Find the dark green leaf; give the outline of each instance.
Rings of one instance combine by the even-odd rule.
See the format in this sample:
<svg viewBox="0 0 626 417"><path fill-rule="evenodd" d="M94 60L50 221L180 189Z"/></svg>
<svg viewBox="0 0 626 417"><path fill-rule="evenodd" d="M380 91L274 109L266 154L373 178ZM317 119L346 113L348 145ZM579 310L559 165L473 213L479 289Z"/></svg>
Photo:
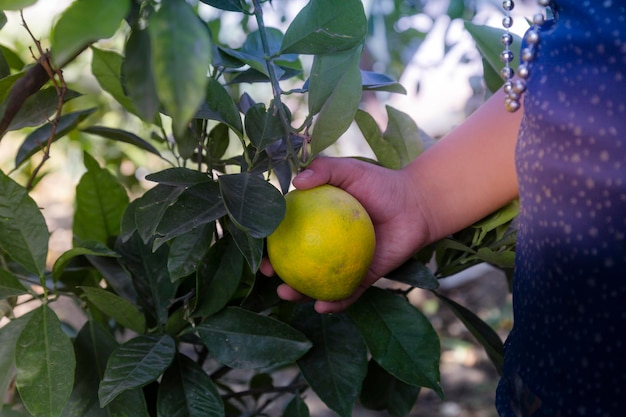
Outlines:
<svg viewBox="0 0 626 417"><path fill-rule="evenodd" d="M515 263L515 253L513 250L507 251L497 252L490 249L491 248L483 247L478 249L477 254L478 258L485 262L500 268L513 268Z"/></svg>
<svg viewBox="0 0 626 417"><path fill-rule="evenodd" d="M246 132L251 143L259 151L263 150L272 143L282 138L284 134L283 126L278 113L274 108L266 110L265 105L261 103L257 103L248 110L245 115L245 122Z"/></svg>
<svg viewBox="0 0 626 417"><path fill-rule="evenodd" d="M15 167L17 168L37 152L43 149L48 142L52 143L61 138L71 131L81 122L94 112L97 108L93 108L66 114L60 118L52 140L50 142L50 137L52 133L52 124L48 123L40 127L28 135L20 147L15 158Z"/></svg>
<svg viewBox="0 0 626 417"><path fill-rule="evenodd" d="M262 238L271 234L282 220L285 212L285 201L281 192L268 182L257 176L249 173L221 175L218 180L222 197L231 220L251 236L257 238Z"/></svg>
<svg viewBox="0 0 626 417"><path fill-rule="evenodd" d="M123 268L119 262L119 258L106 257L86 255L87 259L104 278L113 291L125 299L133 303L137 303L137 294L130 276L127 270Z"/></svg>
<svg viewBox="0 0 626 417"><path fill-rule="evenodd" d="M249 33L242 47L238 50L221 47L220 50L222 54L235 58L244 64L246 64L259 73L264 75L267 81L268 73L266 55L259 30ZM270 28L266 28L266 40L268 44L270 55L277 55L281 43L283 39L283 34L278 29ZM277 78L281 78L280 68L275 67Z"/></svg>
<svg viewBox="0 0 626 417"><path fill-rule="evenodd" d="M486 323L471 311L447 297L435 292L433 293L446 304L463 323L470 332L484 348L488 356L496 368L500 375L502 370L504 354L504 350L502 341L496 332Z"/></svg>
<svg viewBox="0 0 626 417"><path fill-rule="evenodd" d="M161 156L159 151L152 145L133 133L124 130L100 126L90 126L81 130L84 132L97 135L109 139L120 142L128 143L155 155Z"/></svg>
<svg viewBox="0 0 626 417"><path fill-rule="evenodd" d="M49 87L41 90L29 97L12 120L7 130L15 130L27 127L32 127L37 126L45 122L58 110L59 100L58 94L55 87ZM74 90L67 90L64 97L64 103L82 95Z"/></svg>
<svg viewBox="0 0 626 417"><path fill-rule="evenodd" d="M106 406L120 394L130 389L142 387L157 379L170 365L176 353L175 341L168 335L141 335L130 340L114 350L108 360L102 381L100 383L98 393L101 408Z"/></svg>
<svg viewBox="0 0 626 417"><path fill-rule="evenodd" d="M362 84L364 90L373 91L384 91L403 94L406 94L406 89L400 84L384 74L369 71L361 70L361 74Z"/></svg>
<svg viewBox="0 0 626 417"><path fill-rule="evenodd" d="M355 117L355 120L361 132L376 156L378 162L384 167L392 169L398 169L402 167L402 164L398 153L393 145L385 140L374 118L368 113L362 110L357 110Z"/></svg>
<svg viewBox="0 0 626 417"><path fill-rule="evenodd" d="M201 2L220 9L230 11L234 11L245 12L248 10L244 6L245 3L242 2L242 0L200 0Z"/></svg>
<svg viewBox="0 0 626 417"><path fill-rule="evenodd" d="M5 60L11 69L18 71L20 71L24 68L25 64L19 54L14 51L3 45L0 45L0 50Z"/></svg>
<svg viewBox="0 0 626 417"><path fill-rule="evenodd" d="M296 395L288 402L282 415L282 417L309 417L310 415L309 409L305 401L298 395Z"/></svg>
<svg viewBox="0 0 626 417"><path fill-rule="evenodd" d="M221 417L225 415L223 402L217 389L212 380L199 365L184 355L177 355L172 365L165 373L159 387L157 402L157 411L159 417Z"/></svg>
<svg viewBox="0 0 626 417"><path fill-rule="evenodd" d="M99 242L83 242L78 246L73 248L65 252L58 257L53 266L53 278L56 282L60 277L64 270L70 262L73 259L80 256L90 255L112 257L118 257L117 253L111 250L105 245Z"/></svg>
<svg viewBox="0 0 626 417"><path fill-rule="evenodd" d="M200 262L204 257L208 251L212 241L214 224L212 223L207 223L188 232L174 239L170 246L168 261L168 268L171 280L174 281L185 277L196 271Z"/></svg>
<svg viewBox="0 0 626 417"><path fill-rule="evenodd" d="M155 241L155 248L159 247L166 242L178 236L182 235L208 223L215 221L226 214L226 209L222 200L219 194L219 188L216 182L211 181L197 184L188 188L180 195L176 201L167 208L160 221L156 230L157 239Z"/></svg>
<svg viewBox="0 0 626 417"><path fill-rule="evenodd" d="M27 314L17 319L12 320L0 327L0 392L4 395L8 392L9 388L13 383L16 375L15 360L15 353L17 345L17 341L23 329L29 321L31 314Z"/></svg>
<svg viewBox="0 0 626 417"><path fill-rule="evenodd" d="M338 2L331 0L311 0L298 14L290 24L285 34L281 48L281 53L318 54L323 54L352 49L363 41L367 32L367 20L360 0L345 0Z"/></svg>
<svg viewBox="0 0 626 417"><path fill-rule="evenodd" d="M22 295L28 293L28 290L22 285L17 277L9 271L0 267L0 300L5 299L11 297Z"/></svg>
<svg viewBox="0 0 626 417"><path fill-rule="evenodd" d="M330 55L319 55L315 57L314 68L319 74L312 74L310 85L311 96L318 90L325 91L320 98L316 98L317 106L323 102L313 128L311 139L311 156L316 155L334 143L349 127L353 121L361 99L362 91L359 64L361 47L343 53Z"/></svg>
<svg viewBox="0 0 626 417"><path fill-rule="evenodd" d="M183 186L179 187L159 184L145 192L143 196L136 200L136 205L134 211L134 220L138 231L144 243L148 243L154 237L157 228L166 211L177 199L185 190Z"/></svg>
<svg viewBox="0 0 626 417"><path fill-rule="evenodd" d="M72 3L63 13L53 28L51 38L51 48L54 64L58 67L62 67L76 55L90 44L100 39L112 37L119 27L130 7L130 0L80 0Z"/></svg>
<svg viewBox="0 0 626 417"><path fill-rule="evenodd" d="M361 386L367 371L367 348L354 323L344 314L323 315L316 312L311 304L306 304L296 308L293 319L293 326L304 333L313 344L313 348L297 361L298 366L310 387L328 407L342 417L351 417L353 406L359 395Z"/></svg>
<svg viewBox="0 0 626 417"><path fill-rule="evenodd" d="M94 287L80 287L89 301L105 314L113 319L122 326L141 334L145 331L145 317L135 305L117 295L103 289Z"/></svg>
<svg viewBox="0 0 626 417"><path fill-rule="evenodd" d="M16 384L25 407L32 414L37 416L56 417L60 415L71 393L74 379L75 359L73 347L69 338L62 330L61 323L55 313L46 304L35 310L18 338L15 359L17 374Z"/></svg>
<svg viewBox="0 0 626 417"><path fill-rule="evenodd" d="M235 293L241 280L243 271L243 257L232 239L222 238L212 246L198 271L197 280L197 296L196 307L193 315L196 317L206 317L215 314L228 304Z"/></svg>
<svg viewBox="0 0 626 417"><path fill-rule="evenodd" d="M114 338L98 323L90 320L81 328L74 342L74 347L77 362L74 388L69 400L62 413L62 417L148 417L147 406L141 389L128 390L122 393L105 407L100 409L97 393L100 381L103 376L108 358L118 345Z"/></svg>
<svg viewBox="0 0 626 417"><path fill-rule="evenodd" d="M439 382L439 369L440 347L438 336L427 318L404 298L376 287L370 287L348 310L349 315L354 321L365 340L374 359L386 370L400 380L410 385L427 387L432 389L442 396L442 392Z"/></svg>
<svg viewBox="0 0 626 417"><path fill-rule="evenodd" d="M43 216L37 205L28 194L27 190L0 171L0 249L30 272L42 277L45 269L48 246L49 233Z"/></svg>
<svg viewBox="0 0 626 417"><path fill-rule="evenodd" d="M136 113L132 100L126 95L123 87L121 77L121 72L123 57L118 53L114 51L100 49L92 47L93 56L91 69L94 76L103 90L107 92L128 111L132 113Z"/></svg>
<svg viewBox="0 0 626 417"><path fill-rule="evenodd" d="M208 143L207 147L208 151L208 157L211 163L218 161L225 153L230 143L229 130L228 126L224 123L220 123L210 130L208 137Z"/></svg>
<svg viewBox="0 0 626 417"><path fill-rule="evenodd" d="M184 167L177 167L173 168L169 168L146 176L147 180L170 186L178 186L187 187L206 182L212 181L211 178L204 173Z"/></svg>
<svg viewBox="0 0 626 417"><path fill-rule="evenodd" d="M211 57L211 43L208 29L185 1L177 0L163 0L158 11L150 16L148 28L152 45L159 45L152 49L153 64L158 96L166 111L172 116L174 134L181 137L188 124L205 98L206 88L208 80L207 73Z"/></svg>
<svg viewBox="0 0 626 417"><path fill-rule="evenodd" d="M404 417L408 415L417 400L420 388L405 383L399 380L378 365L377 362L373 360L369 362L368 372L363 384L360 399L362 405L367 408L380 411L387 410L392 417Z"/></svg>
<svg viewBox="0 0 626 417"><path fill-rule="evenodd" d="M409 259L404 264L387 274L386 278L407 284L419 288L430 290L435 289L439 287L439 282L431 270L423 263L413 259Z"/></svg>
<svg viewBox="0 0 626 417"><path fill-rule="evenodd" d="M36 3L37 0L0 0L0 10L19 10L27 7Z"/></svg>
<svg viewBox="0 0 626 417"><path fill-rule="evenodd" d="M243 137L243 128L240 114L238 109L230 95L222 85L216 79L209 78L207 87L206 102L202 104L195 117L198 118L215 120L222 122L231 128L239 137Z"/></svg>
<svg viewBox="0 0 626 417"><path fill-rule="evenodd" d="M238 248L245 258L251 271L255 274L259 268L263 253L264 243L263 239L250 236L250 234L233 225L233 223L229 222L227 224L228 231L233 238Z"/></svg>
<svg viewBox="0 0 626 417"><path fill-rule="evenodd" d="M159 101L156 89L156 84L155 77L152 65L152 47L150 37L147 30L143 30L137 27L133 27L125 46L125 56L121 65L121 75L123 88L126 94L133 104L133 106L139 116L144 120L151 123L155 118L159 109Z"/></svg>
<svg viewBox="0 0 626 417"><path fill-rule="evenodd" d="M311 344L303 334L282 322L235 307L227 307L219 313L208 318L201 324L196 327L199 336L214 357L223 364L234 368L247 369L263 368L284 365L292 363L310 349Z"/></svg>
<svg viewBox="0 0 626 417"><path fill-rule="evenodd" d="M396 150L403 166L405 166L421 153L424 149L424 145L421 139L419 130L414 120L408 115L390 106L386 106L388 118L388 124L383 136L384 140L392 144Z"/></svg>
<svg viewBox="0 0 626 417"><path fill-rule="evenodd" d="M76 208L74 216L73 229L74 236L79 240L100 242L107 244L110 238L119 235L122 216L129 201L126 191L106 168L101 168L95 159L85 152L83 160L87 171L81 178L76 188Z"/></svg>

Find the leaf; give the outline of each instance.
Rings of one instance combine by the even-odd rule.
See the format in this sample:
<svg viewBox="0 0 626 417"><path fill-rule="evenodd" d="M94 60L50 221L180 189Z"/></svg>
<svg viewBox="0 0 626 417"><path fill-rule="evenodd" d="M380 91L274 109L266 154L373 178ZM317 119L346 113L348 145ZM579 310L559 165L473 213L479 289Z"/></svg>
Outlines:
<svg viewBox="0 0 626 417"><path fill-rule="evenodd" d="M248 110L245 115L245 122L246 132L251 143L257 150L261 151L274 142L281 139L284 134L283 126L277 111L273 107L267 111L263 103L257 103Z"/></svg>
<svg viewBox="0 0 626 417"><path fill-rule="evenodd" d="M173 128L175 136L182 136L188 123L193 117L200 105L204 101L208 79L207 72L211 57L211 43L208 30L191 8L184 0L162 0L160 9L149 17L148 28L152 45L159 45L152 49L152 63L156 82L157 94L166 111L170 114L173 120Z"/></svg>
<svg viewBox="0 0 626 417"><path fill-rule="evenodd" d="M257 176L249 173L222 175L218 179L221 195L231 220L238 226L255 238L262 238L271 234L282 220L286 209L285 201L281 192L268 182Z"/></svg>
<svg viewBox="0 0 626 417"><path fill-rule="evenodd" d="M77 0L72 3L63 13L54 26L51 36L51 47L53 62L56 67L62 67L90 44L100 39L112 37L119 27L130 8L130 0Z"/></svg>
<svg viewBox="0 0 626 417"><path fill-rule="evenodd" d="M134 211L134 219L138 232L144 243L148 243L154 236L157 228L166 211L185 190L185 188L159 184L144 193L143 196L136 200L136 205Z"/></svg>
<svg viewBox="0 0 626 417"><path fill-rule="evenodd" d="M311 0L297 15L290 24L284 36L281 48L281 53L313 54L313 55L330 53L352 49L363 41L367 32L367 20L360 0L345 0L338 2L331 0Z"/></svg>
<svg viewBox="0 0 626 417"><path fill-rule="evenodd" d="M121 70L123 58L120 54L114 51L106 50L102 50L91 46L93 55L91 69L92 73L98 82L102 89L108 93L120 104L128 111L132 113L136 113L132 100L127 96L122 85L121 76Z"/></svg>
<svg viewBox="0 0 626 417"><path fill-rule="evenodd" d="M241 0L200 0L201 2L220 9L230 11L234 11L245 12L248 10L244 6Z"/></svg>
<svg viewBox="0 0 626 417"><path fill-rule="evenodd" d="M439 368L440 348L439 339L431 324L425 316L404 298L375 287L371 287L348 309L348 313L359 329L368 346L374 360L386 370L400 380L411 385L431 388L441 396L443 395L439 382Z"/></svg>
<svg viewBox="0 0 626 417"><path fill-rule="evenodd" d="M292 322L297 329L303 332L313 344L312 349L297 361L298 366L308 384L324 403L341 417L351 417L353 406L360 393L360 388L365 377L367 369L367 348L354 323L344 314L323 315L315 312L311 303L296 308Z"/></svg>
<svg viewBox="0 0 626 417"><path fill-rule="evenodd" d="M95 159L85 152L83 160L87 171L81 178L76 188L76 209L74 214L73 231L75 237L82 241L94 241L108 244L109 238L119 236L122 216L129 201L126 191L106 168L101 168Z"/></svg>
<svg viewBox="0 0 626 417"><path fill-rule="evenodd" d="M100 381L103 376L108 358L118 345L114 338L97 322L90 320L79 331L74 342L74 347L77 362L74 388L68 402L63 410L62 417L148 417L146 403L141 389L126 390L104 408L100 408L97 392Z"/></svg>
<svg viewBox="0 0 626 417"><path fill-rule="evenodd" d="M17 71L21 71L25 66L24 62L18 53L7 47L3 45L0 45L0 51L9 67L9 68Z"/></svg>
<svg viewBox="0 0 626 417"><path fill-rule="evenodd" d="M140 335L119 346L109 357L102 381L100 383L98 393L101 408L106 406L120 394L130 389L142 387L157 379L171 364L176 352L175 341L168 334L162 335Z"/></svg>
<svg viewBox="0 0 626 417"><path fill-rule="evenodd" d="M235 226L232 222L227 222L227 228L229 233L232 237L239 250L245 258L251 271L255 274L258 270L263 256L264 241L260 238L254 238L248 233Z"/></svg>
<svg viewBox="0 0 626 417"><path fill-rule="evenodd" d="M5 299L11 297L22 295L28 293L28 290L22 285L17 277L9 271L0 267L0 300Z"/></svg>
<svg viewBox="0 0 626 417"><path fill-rule="evenodd" d="M209 119L219 121L230 127L240 138L243 137L243 127L239 110L228 92L216 79L209 78L207 87L206 100L201 106L195 116L196 118Z"/></svg>
<svg viewBox="0 0 626 417"><path fill-rule="evenodd" d="M386 275L386 278L413 286L414 287L430 290L435 289L439 287L439 282L431 270L423 263L414 259L409 259L403 264Z"/></svg>
<svg viewBox="0 0 626 417"><path fill-rule="evenodd" d="M208 251L212 241L214 224L212 223L207 223L173 239L170 247L167 265L171 281L175 281L185 277L196 271L200 262L204 257Z"/></svg>
<svg viewBox="0 0 626 417"><path fill-rule="evenodd" d="M395 148L392 144L385 140L374 118L368 113L362 110L357 110L355 117L355 120L360 130L376 157L378 162L384 167L392 169L399 169L403 166L399 155Z"/></svg>
<svg viewBox="0 0 626 417"><path fill-rule="evenodd" d="M321 74L327 74L332 71L340 71L341 75L332 89L331 93L324 102L315 121L311 138L311 156L315 156L335 142L349 127L353 121L361 99L362 93L359 64L361 48L357 48L340 56L333 56L323 55L314 57L320 68ZM311 92L317 88L317 77L311 77ZM324 86L326 79L319 79L320 88ZM338 59L340 60L339 65L335 65Z"/></svg>
<svg viewBox="0 0 626 417"><path fill-rule="evenodd" d="M302 333L277 320L250 312L237 307L227 307L219 313L207 318L204 322L196 327L199 337L215 358L224 365L239 369L253 369L280 366L292 363L310 349L311 344Z"/></svg>
<svg viewBox="0 0 626 417"><path fill-rule="evenodd" d="M177 355L172 365L165 373L160 384L156 404L158 416L167 417L220 417L225 416L224 405L217 388L211 379L200 366L184 355Z"/></svg>
<svg viewBox="0 0 626 417"><path fill-rule="evenodd" d="M15 158L15 168L19 167L28 159L39 151L43 149L50 139L53 127L51 123L47 123L34 131L28 135L20 147ZM52 143L63 137L75 128L81 122L94 112L96 111L96 108L89 109L74 112L63 115L59 120L57 127L50 143Z"/></svg>
<svg viewBox="0 0 626 417"><path fill-rule="evenodd" d="M0 0L0 10L18 10L23 9L31 5L35 4L38 0Z"/></svg>
<svg viewBox="0 0 626 417"><path fill-rule="evenodd" d="M15 358L15 353L17 346L17 340L30 318L31 314L29 313L19 318L12 320L0 327L0 392L4 396L8 392L9 388L13 383L16 375Z"/></svg>
<svg viewBox="0 0 626 417"><path fill-rule="evenodd" d="M28 194L27 190L0 171L0 249L22 266L28 271L38 276L43 277L48 249L49 233L43 216L37 205Z"/></svg>
<svg viewBox="0 0 626 417"><path fill-rule="evenodd" d="M13 119L10 124L7 130L15 130L27 127L34 127L48 121L51 116L58 110L59 100L58 94L55 87L48 87L37 92L28 98ZM81 96L81 94L73 90L68 89L65 94L63 104L73 99Z"/></svg>
<svg viewBox="0 0 626 417"><path fill-rule="evenodd" d="M310 417L309 409L306 403L299 395L295 395L287 404L283 413L281 417Z"/></svg>
<svg viewBox="0 0 626 417"><path fill-rule="evenodd" d="M451 299L436 292L432 292L445 303L462 322L470 332L484 348L488 356L496 368L499 374L502 374L502 369L504 357L504 349L502 341L496 332L486 323L471 311Z"/></svg>
<svg viewBox="0 0 626 417"><path fill-rule="evenodd" d="M119 129L105 127L103 126L90 126L81 130L84 132L97 135L102 137L120 142L128 143L155 155L161 156L160 152L153 146L138 136L130 132Z"/></svg>
<svg viewBox="0 0 626 417"><path fill-rule="evenodd" d="M113 319L120 325L141 334L145 331L145 317L135 305L113 293L96 287L92 287L80 286L89 301L97 308Z"/></svg>
<svg viewBox="0 0 626 417"><path fill-rule="evenodd" d="M243 271L243 257L232 239L222 238L215 243L209 251L205 259L200 266L197 277L196 306L193 313L193 317L208 317L218 312L227 305L235 293L241 280Z"/></svg>
<svg viewBox="0 0 626 417"><path fill-rule="evenodd" d="M420 138L420 132L414 120L408 115L390 106L386 106L388 120L388 124L383 136L384 140L392 144L397 152L403 167L416 158L424 149L424 145Z"/></svg>
<svg viewBox="0 0 626 417"><path fill-rule="evenodd" d="M209 182L213 180L204 173L184 167L175 167L173 168L169 168L146 176L147 180L170 186L182 186L187 187L199 184L205 182Z"/></svg>
<svg viewBox="0 0 626 417"><path fill-rule="evenodd" d="M127 40L124 50L125 55L121 65L121 76L123 89L132 103L137 115L147 122L152 122L157 115L159 108L159 102L156 85L154 70L152 66L152 47L150 37L148 31L134 26Z"/></svg>
<svg viewBox="0 0 626 417"><path fill-rule="evenodd" d="M392 417L404 417L408 415L418 399L420 388L405 383L399 380L378 365L377 362L372 360L369 363L367 375L363 383L360 399L362 405L367 408L380 411L387 410Z"/></svg>
<svg viewBox="0 0 626 417"><path fill-rule="evenodd" d="M392 79L387 75L370 71L362 70L361 71L362 86L364 90L371 91L385 91L394 93L407 94L406 89L400 84Z"/></svg>
<svg viewBox="0 0 626 417"><path fill-rule="evenodd" d="M74 351L69 337L62 330L61 323L55 313L46 304L35 310L18 338L15 359L17 371L17 379L16 384L21 398L27 410L32 414L38 416L55 417L60 415L71 393L74 379L75 361Z"/></svg>
<svg viewBox="0 0 626 417"><path fill-rule="evenodd" d="M66 267L70 262L73 259L80 256L90 255L112 257L118 257L119 255L100 242L82 242L80 246L71 249L65 252L58 257L54 264L52 272L54 281L57 282Z"/></svg>

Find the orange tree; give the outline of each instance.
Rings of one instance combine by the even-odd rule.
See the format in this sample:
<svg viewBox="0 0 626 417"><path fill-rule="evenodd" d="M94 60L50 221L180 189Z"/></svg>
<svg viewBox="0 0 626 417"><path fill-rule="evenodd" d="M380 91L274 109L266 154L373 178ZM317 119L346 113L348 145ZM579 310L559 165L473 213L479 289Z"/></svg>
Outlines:
<svg viewBox="0 0 626 417"><path fill-rule="evenodd" d="M499 367L502 355L500 338L472 312L436 292L439 279L482 261L510 270L514 235L509 226L516 210L513 205L420 253L387 278L400 282L401 292L372 287L344 314L318 315L309 304L295 305L276 298L277 279L259 275L265 239L284 217L286 194L293 174L336 141L355 122L381 165L399 169L422 151L417 128L406 114L388 107L388 127L382 132L369 114L359 108L364 90L402 93L404 88L387 76L359 68L369 27L361 0L310 0L282 30L268 26L263 19L271 4L261 0L76 0L57 16L49 39L32 39L28 58L4 45L0 46L0 137L20 138L11 171L0 172L0 297L4 325L0 329L0 416L210 416L274 414L308 416L304 392L311 388L328 407L342 417L349 417L356 402L400 417L409 413L422 386L443 395L439 382L439 338L426 316L406 299L414 287L435 292L460 317ZM52 149L69 137L82 137L84 173L76 186L72 247L48 264L49 232L41 210L29 195L45 173ZM139 154L159 156L167 165L146 176L154 185L131 200L128 185L103 164L111 162L108 152L89 152L88 138L95 135L116 143L132 144ZM103 109L76 104L82 96L99 97L105 91L117 103L109 110L144 123L136 130L107 125ZM63 70L87 56L91 59L88 69L99 85L79 91L65 81ZM84 327L72 330L59 319L54 304L65 297L80 303L85 315ZM246 39L234 47L219 42L220 16L238 13ZM498 59L489 47L496 35L485 29L471 27L490 64ZM35 4L37 0L1 0L2 10L15 12ZM269 87L264 100L257 101L239 88L243 85ZM123 42L105 47L98 41L117 35ZM13 314L14 306L29 302L27 313ZM490 65L484 66L493 86L499 82ZM434 256L439 267L433 272L423 264ZM297 120L293 109L304 103L304 116ZM280 396L285 407L270 408Z"/></svg>

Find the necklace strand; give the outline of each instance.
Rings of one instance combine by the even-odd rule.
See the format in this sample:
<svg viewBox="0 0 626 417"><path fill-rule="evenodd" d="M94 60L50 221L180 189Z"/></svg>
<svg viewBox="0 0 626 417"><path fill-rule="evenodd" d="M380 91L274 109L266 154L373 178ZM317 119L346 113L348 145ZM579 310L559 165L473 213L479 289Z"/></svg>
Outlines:
<svg viewBox="0 0 626 417"><path fill-rule="evenodd" d="M530 29L526 32L524 39L526 46L521 50L520 59L520 64L517 71L517 78L514 79L515 71L511 66L514 56L511 46L513 42L513 36L510 31L513 24L513 19L510 14L515 5L514 0L503 0L502 6L505 12L505 16L502 21L505 32L501 38L501 42L504 47L504 49L500 56L504 66L501 71L501 75L504 79L505 107L509 112L514 112L520 108L521 98L526 89L526 82L530 73L530 63L535 57L540 39L539 28L545 21L543 13L536 14L533 18L533 24ZM551 0L538 0L538 4L543 8L550 7Z"/></svg>

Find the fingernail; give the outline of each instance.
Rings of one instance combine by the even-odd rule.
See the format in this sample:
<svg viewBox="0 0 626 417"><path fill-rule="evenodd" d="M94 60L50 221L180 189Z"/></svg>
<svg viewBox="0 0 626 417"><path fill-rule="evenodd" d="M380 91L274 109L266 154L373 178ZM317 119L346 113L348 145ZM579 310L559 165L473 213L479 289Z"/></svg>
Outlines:
<svg viewBox="0 0 626 417"><path fill-rule="evenodd" d="M305 180L311 178L314 172L312 171L313 170L307 169L298 174L294 179L297 180Z"/></svg>

